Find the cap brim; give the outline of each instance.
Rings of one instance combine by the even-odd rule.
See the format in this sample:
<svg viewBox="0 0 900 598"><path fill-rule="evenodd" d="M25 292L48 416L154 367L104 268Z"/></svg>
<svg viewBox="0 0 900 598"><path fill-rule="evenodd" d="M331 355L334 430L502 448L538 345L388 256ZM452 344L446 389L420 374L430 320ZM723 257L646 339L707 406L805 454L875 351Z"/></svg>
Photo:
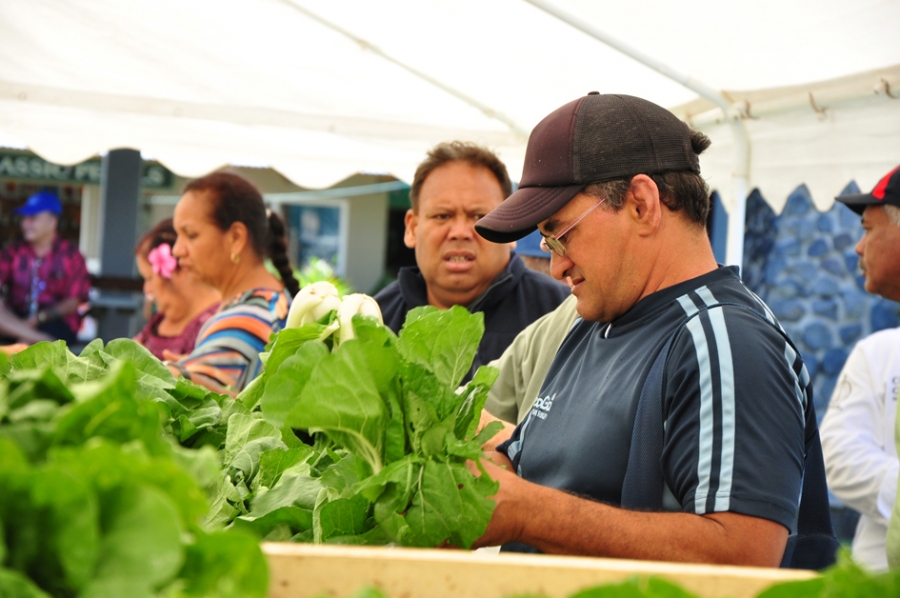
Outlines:
<svg viewBox="0 0 900 598"><path fill-rule="evenodd" d="M861 194L843 195L835 197L836 201L843 203L849 208L858 214L862 215L868 205L882 205L883 203L869 193L865 194Z"/></svg>
<svg viewBox="0 0 900 598"><path fill-rule="evenodd" d="M584 189L585 185L557 187L531 187L521 188L504 201L495 209L479 220L475 225L476 231L487 240L497 243L506 243L518 240L536 229L537 224L547 219L568 203L573 198Z"/></svg>

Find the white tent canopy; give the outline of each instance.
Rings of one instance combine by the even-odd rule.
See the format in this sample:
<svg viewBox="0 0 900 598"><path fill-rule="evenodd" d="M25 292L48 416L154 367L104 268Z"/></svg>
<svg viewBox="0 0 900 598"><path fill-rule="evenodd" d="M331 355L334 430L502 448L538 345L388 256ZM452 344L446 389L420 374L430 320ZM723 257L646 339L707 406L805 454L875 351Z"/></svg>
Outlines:
<svg viewBox="0 0 900 598"><path fill-rule="evenodd" d="M806 182L821 209L852 179L866 189L900 160L900 3L895 0L764 0L725 2L706 0L614 2L610 0L548 0L549 4L533 0L5 0L0 3L0 131L19 139L47 160L70 165L114 147L133 147L145 151L179 174L195 177L227 163L268 164L300 185L323 188L357 171L385 171L407 181L428 148L439 141L458 138L480 141L496 149L518 179L528 132L549 111L591 90L638 95L664 105L709 134L714 144L702 161L703 173L731 206L733 174L746 174L748 188L758 187L777 209L794 187ZM554 7L684 75L684 86L548 13ZM724 111L696 94L697 84L719 91L730 109ZM747 130L749 155L741 159L735 130Z"/></svg>

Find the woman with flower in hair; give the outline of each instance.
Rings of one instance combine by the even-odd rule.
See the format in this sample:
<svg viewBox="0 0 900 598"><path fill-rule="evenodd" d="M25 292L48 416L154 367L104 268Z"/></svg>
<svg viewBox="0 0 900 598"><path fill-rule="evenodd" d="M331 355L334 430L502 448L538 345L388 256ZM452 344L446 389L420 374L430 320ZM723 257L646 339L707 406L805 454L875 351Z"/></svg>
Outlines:
<svg viewBox="0 0 900 598"><path fill-rule="evenodd" d="M170 351L174 354L187 354L193 350L197 336L202 326L218 308L221 296L217 290L196 280L191 274L178 266L178 262L171 252L177 238L172 219L164 219L140 240L135 250L137 267L144 280L144 292L146 297L156 305L156 312L134 340L145 346L156 358L164 359L163 351Z"/></svg>
<svg viewBox="0 0 900 598"><path fill-rule="evenodd" d="M222 307L204 326L190 355L179 359L173 355L167 357L170 370L212 390L234 396L246 387L262 370L260 355L273 334L284 327L291 299L299 289L287 256L284 223L276 214L266 209L262 196L252 184L239 176L225 172L216 172L189 183L175 208L174 225L179 237L172 251L181 266L221 292ZM265 264L267 257L279 274L269 272Z"/></svg>

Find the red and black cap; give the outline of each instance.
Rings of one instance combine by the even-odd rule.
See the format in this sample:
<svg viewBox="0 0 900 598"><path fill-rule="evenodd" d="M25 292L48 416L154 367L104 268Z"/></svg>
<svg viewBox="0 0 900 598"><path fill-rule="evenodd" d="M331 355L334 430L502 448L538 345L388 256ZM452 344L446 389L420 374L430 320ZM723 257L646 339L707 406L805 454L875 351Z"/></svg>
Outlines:
<svg viewBox="0 0 900 598"><path fill-rule="evenodd" d="M653 174L674 171L690 171L699 174L699 158L692 148L689 127L669 111L649 101L626 95L591 93L561 107L544 118L533 130L528 141L522 178L518 190L492 211L476 223L475 228L485 238L496 243L506 243L523 237L535 229L537 224L553 215L589 184L640 174Z"/></svg>
<svg viewBox="0 0 900 598"><path fill-rule="evenodd" d="M891 205L900 207L900 166L898 166L882 178L870 193L838 196L835 200L845 204L852 210L861 215L867 206L872 205Z"/></svg>

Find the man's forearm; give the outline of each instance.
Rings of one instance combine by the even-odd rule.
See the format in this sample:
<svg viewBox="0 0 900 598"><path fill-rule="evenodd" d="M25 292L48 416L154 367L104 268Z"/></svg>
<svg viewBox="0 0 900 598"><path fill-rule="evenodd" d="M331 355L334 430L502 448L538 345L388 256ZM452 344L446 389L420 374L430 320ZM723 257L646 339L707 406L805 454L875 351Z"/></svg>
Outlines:
<svg viewBox="0 0 900 598"><path fill-rule="evenodd" d="M629 511L574 496L561 491L529 483L508 472L490 468L491 475L500 478L501 484L497 508L487 534L495 533L486 544L516 541L526 543L546 553L667 561L748 565L776 567L780 564L788 534L782 525L768 520L732 513L718 513L702 516L679 512L658 513Z"/></svg>
<svg viewBox="0 0 900 598"><path fill-rule="evenodd" d="M0 334L17 339L22 342L30 344L50 339L49 337L31 327L0 303Z"/></svg>
<svg viewBox="0 0 900 598"><path fill-rule="evenodd" d="M76 298L71 297L62 300L51 306L45 308L38 312L44 314L44 321L50 321L62 318L76 312L81 302Z"/></svg>
<svg viewBox="0 0 900 598"><path fill-rule="evenodd" d="M777 567L781 562L788 531L777 523L727 512L702 516L686 513L656 513L629 511L575 497L559 491L535 492L537 509L528 512L539 514L524 523L522 541L547 553L590 555L647 560L735 564ZM736 527L730 520L734 518L749 520ZM774 533L766 527L778 526ZM555 503L557 508L546 508Z"/></svg>

